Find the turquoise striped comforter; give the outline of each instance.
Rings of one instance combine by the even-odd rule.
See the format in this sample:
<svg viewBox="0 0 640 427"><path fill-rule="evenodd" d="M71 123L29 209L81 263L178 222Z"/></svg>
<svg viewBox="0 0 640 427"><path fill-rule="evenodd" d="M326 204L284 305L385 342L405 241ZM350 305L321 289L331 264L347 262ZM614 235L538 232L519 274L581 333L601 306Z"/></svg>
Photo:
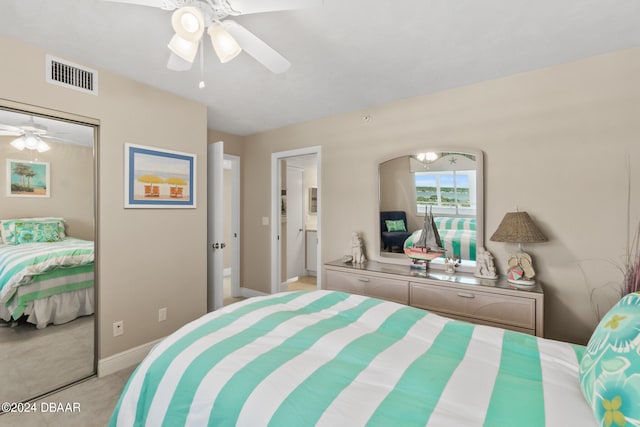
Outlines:
<svg viewBox="0 0 640 427"><path fill-rule="evenodd" d="M461 259L475 261L476 259L476 218L437 217L434 220L438 229L443 245L447 251L447 255Z"/></svg>
<svg viewBox="0 0 640 427"><path fill-rule="evenodd" d="M94 242L68 237L58 242L29 243L18 245L0 244L0 303L7 304L14 296L19 287L33 283L34 278L58 270L62 271L53 275L56 276L65 275L64 269L80 266L91 265L91 270L94 260Z"/></svg>
<svg viewBox="0 0 640 427"><path fill-rule="evenodd" d="M117 426L332 426L595 426L595 421L581 393L578 381L578 363L583 347L489 327L451 320L422 310L372 298L329 291L284 293L245 300L204 316L188 324L156 345L130 378L115 408L110 425Z"/></svg>

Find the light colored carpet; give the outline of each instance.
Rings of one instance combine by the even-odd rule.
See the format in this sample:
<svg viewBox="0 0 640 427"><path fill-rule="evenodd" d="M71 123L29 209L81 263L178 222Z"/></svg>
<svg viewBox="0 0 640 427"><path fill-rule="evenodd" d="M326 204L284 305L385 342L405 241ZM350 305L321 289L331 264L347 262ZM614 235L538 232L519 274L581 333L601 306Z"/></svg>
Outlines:
<svg viewBox="0 0 640 427"><path fill-rule="evenodd" d="M7 327L0 328L0 377L4 386L0 386L0 402L16 402L26 400L66 385L74 381L91 376L94 372L94 316L86 316L61 325L51 325L39 330L33 324L23 323L11 328Z"/></svg>
<svg viewBox="0 0 640 427"><path fill-rule="evenodd" d="M0 425L7 427L102 427L107 425L113 411L126 382L135 368L132 367L102 378L94 377L68 388L47 396L33 403L38 411L34 413L9 413L0 415ZM79 407L79 411L73 412L54 412L41 410L51 407L51 403L55 405L61 404Z"/></svg>

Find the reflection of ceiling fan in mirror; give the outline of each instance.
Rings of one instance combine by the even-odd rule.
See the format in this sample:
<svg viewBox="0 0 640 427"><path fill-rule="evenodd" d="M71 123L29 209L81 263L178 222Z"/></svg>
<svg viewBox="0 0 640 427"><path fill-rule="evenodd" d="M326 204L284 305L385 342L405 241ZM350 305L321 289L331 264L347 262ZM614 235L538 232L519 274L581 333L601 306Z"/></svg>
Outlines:
<svg viewBox="0 0 640 427"><path fill-rule="evenodd" d="M54 136L48 130L46 126L35 122L33 117L31 116L28 121L20 125L16 126L0 124L0 136L14 136L18 137L9 144L20 151L26 149L35 150L39 152L44 152L50 149L49 145L44 141L48 139L53 141L72 142L68 140Z"/></svg>
<svg viewBox="0 0 640 427"><path fill-rule="evenodd" d="M323 0L105 0L110 2L128 3L161 8L165 10L175 10L172 16L172 25L175 33L168 46L171 52L167 67L175 71L185 71L190 69L199 50L203 55L200 46L205 29L221 62L225 63L236 57L243 50L268 69L274 73L284 73L290 66L289 61L252 33L236 22L225 17L257 13L298 9L322 5Z"/></svg>

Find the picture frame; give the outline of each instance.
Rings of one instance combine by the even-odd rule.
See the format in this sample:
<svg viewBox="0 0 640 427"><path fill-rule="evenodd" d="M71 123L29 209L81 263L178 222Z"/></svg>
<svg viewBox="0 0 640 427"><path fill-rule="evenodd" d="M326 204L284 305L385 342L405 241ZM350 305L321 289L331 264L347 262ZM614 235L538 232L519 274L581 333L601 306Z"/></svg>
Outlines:
<svg viewBox="0 0 640 427"><path fill-rule="evenodd" d="M23 160L7 159L6 170L6 197L49 198L51 193L50 180L50 164L47 162L42 162Z"/></svg>
<svg viewBox="0 0 640 427"><path fill-rule="evenodd" d="M141 145L126 143L125 148L125 171L124 208L196 208L196 155L182 152Z"/></svg>

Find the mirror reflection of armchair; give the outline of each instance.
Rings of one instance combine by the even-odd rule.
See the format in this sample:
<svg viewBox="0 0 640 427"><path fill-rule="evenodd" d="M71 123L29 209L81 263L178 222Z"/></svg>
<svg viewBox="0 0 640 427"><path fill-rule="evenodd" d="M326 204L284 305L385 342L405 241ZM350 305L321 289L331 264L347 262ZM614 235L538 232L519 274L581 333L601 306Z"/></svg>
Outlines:
<svg viewBox="0 0 640 427"><path fill-rule="evenodd" d="M406 213L403 211L381 211L380 214L381 242L382 250L388 252L393 252L394 248L399 248L399 252L403 251L404 242L412 233L408 231ZM404 223L404 231L389 231L387 227L387 221L401 221Z"/></svg>

